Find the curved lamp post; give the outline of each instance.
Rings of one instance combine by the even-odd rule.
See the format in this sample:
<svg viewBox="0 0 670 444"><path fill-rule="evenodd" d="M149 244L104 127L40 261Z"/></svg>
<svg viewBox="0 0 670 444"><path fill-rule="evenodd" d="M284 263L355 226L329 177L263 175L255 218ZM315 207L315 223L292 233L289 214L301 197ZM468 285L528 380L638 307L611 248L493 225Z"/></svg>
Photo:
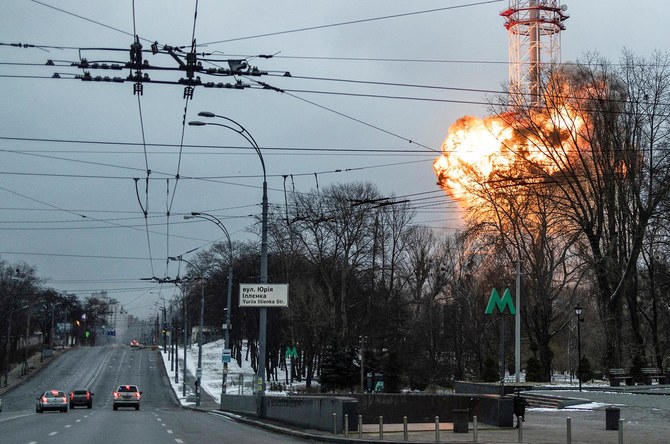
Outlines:
<svg viewBox="0 0 670 444"><path fill-rule="evenodd" d="M197 387L196 394L196 406L200 406L201 396L202 358L203 323L204 319L204 275L199 267L180 256L175 257L168 257L168 260L185 262L194 268L199 271L201 283L201 297L200 312L199 327L198 350L198 357L196 373L196 383ZM186 370L186 340L184 343L184 375L183 379L184 387L185 392L186 376L185 374Z"/></svg>
<svg viewBox="0 0 670 444"><path fill-rule="evenodd" d="M232 287L233 279L233 261L232 244L229 233L224 224L216 217L210 214L202 212L191 212L191 215L184 215L184 219L189 219L200 218L212 222L223 231L228 243L228 260L229 264L227 282L227 294L225 319L224 342L224 349L230 349L231 310ZM224 361L223 365L222 388L222 396L224 396L227 392L228 361Z"/></svg>
<svg viewBox="0 0 670 444"><path fill-rule="evenodd" d="M195 121L190 121L189 126L217 126L229 129L237 133L243 137L250 143L259 157L263 172L262 216L261 249L260 274L260 283L267 284L268 248L267 234L268 228L268 210L267 187L267 177L265 163L260 148L251 134L241 125L237 122L227 117L208 112L199 112L198 116L209 118L220 118L228 123L223 123ZM263 397L265 390L266 346L267 307L260 307L259 318L259 371L258 375L260 380L259 395Z"/></svg>

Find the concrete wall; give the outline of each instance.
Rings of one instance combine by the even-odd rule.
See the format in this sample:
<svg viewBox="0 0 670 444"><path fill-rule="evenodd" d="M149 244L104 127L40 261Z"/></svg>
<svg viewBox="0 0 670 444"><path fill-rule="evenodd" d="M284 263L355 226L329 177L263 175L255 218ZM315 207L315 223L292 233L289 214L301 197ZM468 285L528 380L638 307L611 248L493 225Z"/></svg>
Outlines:
<svg viewBox="0 0 670 444"><path fill-rule="evenodd" d="M479 422L499 427L513 427L513 397L501 397L497 395L457 394L440 395L411 393L409 394L351 394L344 397L317 395L310 395L279 397L267 396L260 398L256 396L226 395L221 403L221 410L273 419L302 427L320 430L331 431L336 427L338 432L342 432L344 425L344 415L348 414L349 430L355 430L357 426L357 415L362 415L364 423L377 423L381 415L386 423L401 423L406 415L409 423L433 423L435 416L440 416L440 421L453 422L454 410L468 410L469 422L476 414ZM333 413L336 413L336 425L333 424Z"/></svg>
<svg viewBox="0 0 670 444"><path fill-rule="evenodd" d="M220 409L225 411L256 416L260 416L260 410L258 404L258 396L242 395L231 395L229 394L222 397L220 404Z"/></svg>
<svg viewBox="0 0 670 444"><path fill-rule="evenodd" d="M333 431L336 427L338 434L344 430L344 415L347 414L349 419L349 430L355 429L357 423L358 409L357 401L348 397L329 397L295 396L280 397L266 396L263 400L263 417L308 428L327 431Z"/></svg>
<svg viewBox="0 0 670 444"><path fill-rule="evenodd" d="M221 410L271 419L306 428L327 431L332 431L336 428L338 433L343 432L345 414L348 415L349 431L357 428L358 405L356 400L346 397L287 396L267 396L263 397L244 395L225 395L220 404Z"/></svg>
<svg viewBox="0 0 670 444"><path fill-rule="evenodd" d="M495 395L461 394L422 394L408 393L406 394L353 394L352 397L358 400L364 423L374 423L378 421L379 416L383 416L385 423L402 423L403 416L407 416L409 423L418 423L433 422L436 415L440 417L440 421L453 422L453 411L459 409L468 410L470 422L475 414L480 422L499 427L513 427L513 402L511 398L500 397Z"/></svg>

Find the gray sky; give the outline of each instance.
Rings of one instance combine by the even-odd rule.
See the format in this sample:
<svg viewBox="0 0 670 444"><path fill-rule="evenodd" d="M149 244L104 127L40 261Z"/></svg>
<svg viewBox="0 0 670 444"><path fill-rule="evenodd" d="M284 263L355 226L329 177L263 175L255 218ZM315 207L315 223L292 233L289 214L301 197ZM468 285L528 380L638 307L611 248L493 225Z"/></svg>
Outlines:
<svg viewBox="0 0 670 444"><path fill-rule="evenodd" d="M334 2L298 0L243 2L208 0L195 1L175 0L88 0L6 0L0 19L0 79L4 100L0 113L0 258L12 262L22 261L35 266L49 286L84 296L104 289L136 315L150 314L161 293L170 300L175 289L141 282L141 277L176 275L176 263L166 268L166 259L221 239L221 233L213 223L182 220L183 214L198 211L213 213L223 221L234 240L251 238L248 231L260 209L262 175L259 158L240 135L220 127L183 127L183 121L201 120L196 114L205 109L241 122L260 145L267 168L270 205L284 205L284 192L310 192L334 182L373 181L384 195L410 199L417 212L417 222L447 233L460 226L455 206L437 187L431 165L451 124L462 115L486 116L486 91L498 91L507 79L507 36L500 13L509 2L346 0ZM84 57L90 62L125 63L136 33L147 51L152 41L189 51L194 34L200 52L222 61L204 67L227 67L226 58L243 58L269 75L238 78L253 87L241 90L196 87L192 101L185 101L183 85L145 83L143 96L133 95L133 83L87 82L72 79L83 71L68 65ZM562 35L562 59L570 62L594 50L616 62L623 48L648 57L654 49L668 50L670 3L646 0L634 3L617 1L567 1L570 18ZM145 59L155 67L176 67L176 61L167 55L145 53ZM146 70L153 81L175 81L185 76L183 72ZM130 70L90 70L93 76L127 77ZM235 82L232 77L202 76L202 81ZM139 199L148 211L146 226L133 179L138 178ZM7 46L14 43L41 45L43 49ZM258 81L286 91L282 93L259 87ZM152 170L148 191L145 187L146 169Z"/></svg>

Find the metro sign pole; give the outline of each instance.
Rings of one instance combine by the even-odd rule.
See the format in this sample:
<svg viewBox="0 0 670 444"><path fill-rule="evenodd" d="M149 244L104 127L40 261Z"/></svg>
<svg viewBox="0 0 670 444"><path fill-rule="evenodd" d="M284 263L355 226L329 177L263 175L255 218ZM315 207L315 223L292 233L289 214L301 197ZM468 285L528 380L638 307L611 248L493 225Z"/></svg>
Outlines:
<svg viewBox="0 0 670 444"><path fill-rule="evenodd" d="M491 293L487 306L485 310L485 314L494 314L494 308L497 308L501 315L500 320L500 348L501 386L501 391L500 396L504 396L505 364L504 341L504 314L506 308L511 315L516 315L516 311L511 294L510 289L505 289L502 299L499 295L498 291L494 288Z"/></svg>

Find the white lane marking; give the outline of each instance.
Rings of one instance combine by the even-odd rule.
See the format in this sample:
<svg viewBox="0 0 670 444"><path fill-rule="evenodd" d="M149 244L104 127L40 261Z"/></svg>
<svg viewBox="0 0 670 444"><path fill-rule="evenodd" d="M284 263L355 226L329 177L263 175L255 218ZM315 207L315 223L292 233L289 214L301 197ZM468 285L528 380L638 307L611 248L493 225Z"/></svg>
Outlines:
<svg viewBox="0 0 670 444"><path fill-rule="evenodd" d="M176 438L175 441L176 442L180 444L183 444L184 442L183 440Z"/></svg>
<svg viewBox="0 0 670 444"><path fill-rule="evenodd" d="M81 419L77 419L76 422L81 422Z"/></svg>
<svg viewBox="0 0 670 444"><path fill-rule="evenodd" d="M49 436L53 436L59 433L56 431L49 433Z"/></svg>
<svg viewBox="0 0 670 444"><path fill-rule="evenodd" d="M73 426L69 424L65 426L65 428L69 428Z"/></svg>
<svg viewBox="0 0 670 444"><path fill-rule="evenodd" d="M173 434L173 431L170 429L168 429L167 432L169 434Z"/></svg>

